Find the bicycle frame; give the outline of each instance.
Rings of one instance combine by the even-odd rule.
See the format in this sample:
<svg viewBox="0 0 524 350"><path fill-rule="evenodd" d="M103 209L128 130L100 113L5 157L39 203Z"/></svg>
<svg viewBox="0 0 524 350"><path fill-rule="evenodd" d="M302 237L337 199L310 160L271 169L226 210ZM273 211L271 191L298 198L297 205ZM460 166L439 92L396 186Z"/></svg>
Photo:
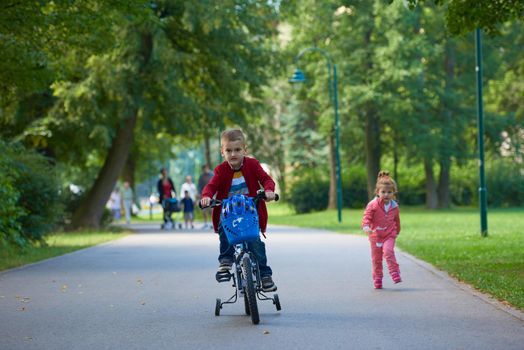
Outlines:
<svg viewBox="0 0 524 350"><path fill-rule="evenodd" d="M242 260L245 254L249 255L255 277L254 280L257 299L262 300L273 300L273 298L266 296L262 290L262 286L259 266L255 255L249 250L247 241L234 246L235 248L235 258L234 262L235 266L234 273L229 273L229 278L233 278L233 287L235 287L235 293L226 301L222 302L222 304L230 304L235 303L238 299L239 293L243 294L243 288L246 282L242 274Z"/></svg>
<svg viewBox="0 0 524 350"><path fill-rule="evenodd" d="M218 298L216 299L215 312L215 316L219 316L223 305L236 303L240 293L244 295L245 309L246 314L250 315L253 323L258 325L259 321L259 314L256 300L271 300L276 307L277 311L281 310L280 302L277 294L275 294L271 297L266 296L263 292L261 276L258 262L254 253L249 250L249 242L245 241L234 245L234 272L226 271L218 271L215 278L219 282L227 282L233 279L233 285L235 292L229 299L223 302ZM255 198L255 204L258 209L258 201L266 198L264 191L260 190ZM221 205L223 201L217 200L212 200L209 206L214 207ZM279 196L275 193L275 200L278 201ZM250 266L244 266L245 262L249 262ZM199 208L204 209L200 203ZM252 282L254 288L250 287Z"/></svg>

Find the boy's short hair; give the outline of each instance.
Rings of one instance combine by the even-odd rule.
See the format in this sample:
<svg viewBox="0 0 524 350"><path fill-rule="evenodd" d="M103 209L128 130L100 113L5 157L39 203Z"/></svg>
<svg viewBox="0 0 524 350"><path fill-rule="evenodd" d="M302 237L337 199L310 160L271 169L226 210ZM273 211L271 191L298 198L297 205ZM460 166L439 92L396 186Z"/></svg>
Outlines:
<svg viewBox="0 0 524 350"><path fill-rule="evenodd" d="M224 141L230 141L228 142L235 141L240 141L245 145L246 143L245 136L241 129L230 129L222 132L221 137L221 142Z"/></svg>

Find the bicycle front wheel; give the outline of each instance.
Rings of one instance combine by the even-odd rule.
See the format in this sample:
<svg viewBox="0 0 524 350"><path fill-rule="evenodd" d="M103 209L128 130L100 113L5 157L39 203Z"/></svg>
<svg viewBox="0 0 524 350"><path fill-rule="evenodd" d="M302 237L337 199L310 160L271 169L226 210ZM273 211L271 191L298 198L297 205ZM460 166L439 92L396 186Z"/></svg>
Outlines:
<svg viewBox="0 0 524 350"><path fill-rule="evenodd" d="M252 262L249 256L245 255L242 259L242 270L243 276L245 283L245 293L244 298L247 298L247 305L248 303L251 319L253 324L259 324L259 315L257 303L255 286L253 276Z"/></svg>

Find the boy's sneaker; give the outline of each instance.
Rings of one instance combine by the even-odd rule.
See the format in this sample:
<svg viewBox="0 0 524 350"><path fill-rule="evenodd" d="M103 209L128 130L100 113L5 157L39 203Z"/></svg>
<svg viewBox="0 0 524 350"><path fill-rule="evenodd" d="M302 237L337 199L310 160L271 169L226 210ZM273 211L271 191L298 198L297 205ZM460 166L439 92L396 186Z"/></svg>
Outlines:
<svg viewBox="0 0 524 350"><path fill-rule="evenodd" d="M220 264L217 271L220 273L225 272L227 272L231 270L232 268L232 262L226 261L224 262L220 262Z"/></svg>
<svg viewBox="0 0 524 350"><path fill-rule="evenodd" d="M272 279L272 277L270 276L266 276L262 277L262 288L264 292L272 292L277 290L277 287Z"/></svg>
<svg viewBox="0 0 524 350"><path fill-rule="evenodd" d="M402 280L399 273L394 273L390 276L392 276L392 279L395 284L402 282Z"/></svg>
<svg viewBox="0 0 524 350"><path fill-rule="evenodd" d="M374 282L374 288L377 289L382 289L382 280L380 279L375 279Z"/></svg>

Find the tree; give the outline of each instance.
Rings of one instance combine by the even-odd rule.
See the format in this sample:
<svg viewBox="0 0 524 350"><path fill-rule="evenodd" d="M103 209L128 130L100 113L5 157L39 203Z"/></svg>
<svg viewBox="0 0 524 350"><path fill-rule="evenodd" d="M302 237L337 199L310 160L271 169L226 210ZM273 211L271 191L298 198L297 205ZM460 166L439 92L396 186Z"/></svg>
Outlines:
<svg viewBox="0 0 524 350"><path fill-rule="evenodd" d="M514 20L524 21L524 2L520 0L502 0L488 1L466 0L402 0L413 9L418 3L422 4L431 2L435 4L446 8L446 25L449 31L454 35L461 35L469 32L477 28L480 28L488 33L493 34L500 33L499 29L500 25L507 21ZM389 0L390 4L394 0Z"/></svg>
<svg viewBox="0 0 524 350"><path fill-rule="evenodd" d="M103 165L93 185L73 218L73 227L98 226L104 205L119 175L121 174L133 141L135 124L150 122L155 133L193 137L199 129L198 119L208 111L225 115L226 122L242 123L257 103L256 98L267 73L260 67L270 61L269 47L260 48L261 39L272 34L270 23L265 25L259 20L260 15L270 15L272 10L268 4L236 4L235 0L224 4L211 14L203 3L193 7L173 0L155 4L154 10L161 22L156 21L132 22L120 28L118 34L124 44L105 55L94 56L90 59L85 77L77 82L66 82L56 85L56 94L59 98L54 119L55 126L59 126L64 119L68 120L67 127L77 124L84 125L87 119L99 124L101 132L107 135L107 151ZM206 104L202 96L214 96L214 103Z"/></svg>

